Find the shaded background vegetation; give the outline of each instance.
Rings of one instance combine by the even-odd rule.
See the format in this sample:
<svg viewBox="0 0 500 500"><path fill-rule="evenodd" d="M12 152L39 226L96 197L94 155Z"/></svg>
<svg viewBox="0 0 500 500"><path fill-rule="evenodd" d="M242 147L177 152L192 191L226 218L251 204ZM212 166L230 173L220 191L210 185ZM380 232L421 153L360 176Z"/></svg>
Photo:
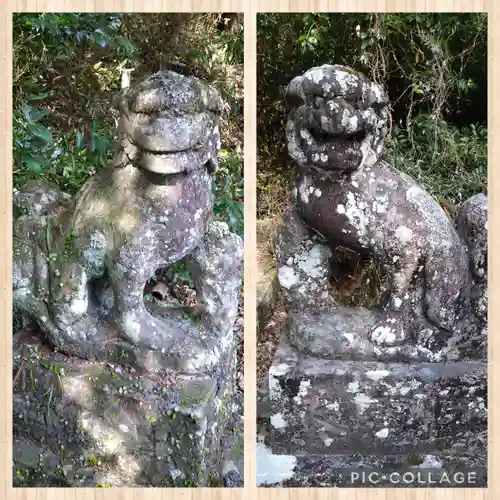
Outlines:
<svg viewBox="0 0 500 500"><path fill-rule="evenodd" d="M356 13L348 14L309 13L305 14L259 14L257 23L258 121L258 217L270 218L279 213L289 201L293 165L288 158L284 133L286 111L283 100L286 87L291 79L312 67L324 64L341 64L353 67L384 86L390 97L392 114L391 137L386 146L386 158L398 168L408 173L425 185L452 215L458 204L469 196L487 189L487 15L483 13L463 14L448 14L392 13L388 14Z"/></svg>
<svg viewBox="0 0 500 500"><path fill-rule="evenodd" d="M243 235L243 18L236 14L137 14L37 13L13 15L13 45L14 57L13 80L13 150L14 188L21 189L29 179L45 178L72 195L97 169L102 168L115 152L116 111L111 109L111 98L120 89L122 68L135 68L131 75L133 83L178 61L188 65L195 74L217 86L229 106L220 128L222 147L220 154L221 166L214 184L216 216L227 222L232 230Z"/></svg>

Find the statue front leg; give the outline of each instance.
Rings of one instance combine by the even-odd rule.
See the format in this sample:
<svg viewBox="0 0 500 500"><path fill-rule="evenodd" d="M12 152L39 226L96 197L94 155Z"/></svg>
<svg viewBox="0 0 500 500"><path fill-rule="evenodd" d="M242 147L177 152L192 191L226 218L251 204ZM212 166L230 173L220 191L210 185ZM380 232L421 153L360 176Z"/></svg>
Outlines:
<svg viewBox="0 0 500 500"><path fill-rule="evenodd" d="M382 318L383 322L378 324L370 331L370 339L377 345L381 347L390 347L404 344L408 342L412 333L412 329L410 324L413 319L413 313L415 297L415 291L411 286L412 278L417 270L419 265L419 253L409 250L407 251L401 251L400 254L389 259L385 264L387 274L390 278L390 285L391 289L389 301L384 308Z"/></svg>
<svg viewBox="0 0 500 500"><path fill-rule="evenodd" d="M277 233L276 256L277 274L284 299L292 309L302 309L312 311L319 311L330 308L335 305L330 290L331 261L332 251L327 245L313 241L311 233L300 219L296 208L289 208L283 215L282 223Z"/></svg>
<svg viewBox="0 0 500 500"><path fill-rule="evenodd" d="M179 342L194 327L191 323L180 321L169 315L167 311L160 310L154 314L147 309L144 300L144 291L145 285L151 278L155 270L170 262L171 256L167 255L162 260L151 247L135 238L118 248L109 259L107 265L110 285L113 291L113 321L118 330L118 335L131 344L142 349L165 352L171 350L173 345Z"/></svg>
<svg viewBox="0 0 500 500"><path fill-rule="evenodd" d="M243 273L243 261L244 251L242 238L230 232L226 224L217 222L212 222L197 248L186 258L186 266L191 275L195 288L200 309L200 320L206 323L208 328L226 332L231 329L236 318L241 287L241 280Z"/></svg>
<svg viewBox="0 0 500 500"><path fill-rule="evenodd" d="M143 250L143 246L132 243L121 247L109 261L109 278L114 294L114 319L121 335L132 344L138 346L158 347L155 340L157 336L156 325L151 314L146 309L144 302L144 285L150 278L155 269L155 264Z"/></svg>

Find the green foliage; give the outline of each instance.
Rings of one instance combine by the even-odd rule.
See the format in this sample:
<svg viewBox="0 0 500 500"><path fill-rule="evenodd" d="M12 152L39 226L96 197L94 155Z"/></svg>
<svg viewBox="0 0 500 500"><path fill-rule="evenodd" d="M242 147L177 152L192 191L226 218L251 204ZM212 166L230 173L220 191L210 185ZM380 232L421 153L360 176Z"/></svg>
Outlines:
<svg viewBox="0 0 500 500"><path fill-rule="evenodd" d="M276 205L269 194L285 188L283 177L291 178L292 169L287 159L284 131L286 112L284 97L286 87L292 78L312 67L324 64L343 64L363 73L386 88L392 105L393 133L387 152L399 168L421 179L426 176L427 186L437 195L455 203L471 194L486 190L487 138L486 133L487 55L487 15L483 13L464 14L422 13L354 13L344 14L322 13L299 14L259 14L257 23L258 49L257 65L258 79L258 170L264 172L258 179L259 217L272 217Z"/></svg>
<svg viewBox="0 0 500 500"><path fill-rule="evenodd" d="M433 194L439 199L447 201L454 205L458 205L474 194L487 191L487 130L485 126L478 124L473 124L459 128L454 125L442 120L436 125L428 115L421 113L415 119L412 140L405 131L396 127L393 133L393 137L389 143L388 156L391 162L398 168L408 173L418 180Z"/></svg>
<svg viewBox="0 0 500 500"><path fill-rule="evenodd" d="M102 483L98 482L96 484L96 488L111 488L112 486L106 483Z"/></svg>
<svg viewBox="0 0 500 500"><path fill-rule="evenodd" d="M194 283L189 272L187 268L184 260L182 260L177 262L172 265L172 268L174 272L183 282L187 283L189 287L194 288Z"/></svg>
<svg viewBox="0 0 500 500"><path fill-rule="evenodd" d="M243 79L243 22L239 15L202 14L42 13L28 14L14 13L13 18L13 178L15 187L20 190L31 179L45 179L55 184L67 193L74 194L88 178L111 159L114 153L116 115L110 108L111 96L119 90L122 68L133 68L132 81L137 81L168 66L169 61L189 62L201 70L201 76L218 88L228 104L228 113L224 116L220 127L223 152L222 167L215 187L218 216L242 233L242 189L227 189L231 182L242 186L242 157L240 153L243 143L242 97Z"/></svg>
<svg viewBox="0 0 500 500"><path fill-rule="evenodd" d="M51 114L47 110L31 106L26 103L22 103L22 113L15 109L13 115L13 134L14 186L20 190L29 179L44 178L56 184L67 193L74 194L89 176L111 159L113 152L112 146L113 135L112 131L96 121L92 121L90 131L90 144L86 146L83 139L83 135L81 131L53 133L50 127L40 124L38 120L42 117Z"/></svg>
<svg viewBox="0 0 500 500"><path fill-rule="evenodd" d="M216 174L216 181L213 186L213 190L215 199L214 208L214 216L219 219L227 223L231 231L243 237L244 227L244 220L243 201L244 191L243 168L242 156L241 151L237 150L232 152L225 150L221 150L220 155L220 167Z"/></svg>

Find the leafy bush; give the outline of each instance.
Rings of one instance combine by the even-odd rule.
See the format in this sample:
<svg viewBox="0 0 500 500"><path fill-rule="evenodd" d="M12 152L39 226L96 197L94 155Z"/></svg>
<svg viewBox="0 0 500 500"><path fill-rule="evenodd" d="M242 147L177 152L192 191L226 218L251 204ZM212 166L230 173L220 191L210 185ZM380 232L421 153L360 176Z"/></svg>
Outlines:
<svg viewBox="0 0 500 500"><path fill-rule="evenodd" d="M399 169L408 173L418 180L433 194L444 203L449 211L453 210L453 206L458 205L474 194L487 191L487 130L485 126L478 124L473 124L459 128L443 120L436 124L428 115L421 113L414 120L413 133L411 139L406 131L396 127L390 142L387 155L392 163Z"/></svg>
<svg viewBox="0 0 500 500"><path fill-rule="evenodd" d="M385 87L389 95L392 109L392 137L387 145L387 156L397 167L421 180L439 199L454 204L477 192L486 190L487 156L487 104L487 15L483 13L457 14L389 13L385 14L365 13L336 14L330 13L309 13L305 14L259 14L257 23L258 121L258 216L271 217L283 203L276 203L275 192L285 192L294 170L287 157L284 129L286 114L284 95L286 87L292 78L312 67L324 64L343 64L354 68Z"/></svg>
<svg viewBox="0 0 500 500"><path fill-rule="evenodd" d="M226 221L230 229L238 235L243 236L244 228L243 193L244 195L243 172L243 167L241 159L241 151L233 151L221 150L220 155L220 165L219 169L216 173L216 181L213 186L213 190L215 198L214 211L214 215Z"/></svg>
<svg viewBox="0 0 500 500"><path fill-rule="evenodd" d="M243 135L243 23L240 15L230 14L114 14L60 13L13 14L13 47L14 57L13 80L13 176L15 188L20 189L31 179L47 179L73 195L91 174L106 164L113 155L117 113L110 109L111 96L120 89L123 68L133 69L132 80L139 80L152 73L167 67L170 61L182 61L198 69L199 75L217 87L228 104L228 112L223 117L220 129L222 146L221 171L217 176L215 186L217 214L242 235L243 224L243 180L242 157Z"/></svg>

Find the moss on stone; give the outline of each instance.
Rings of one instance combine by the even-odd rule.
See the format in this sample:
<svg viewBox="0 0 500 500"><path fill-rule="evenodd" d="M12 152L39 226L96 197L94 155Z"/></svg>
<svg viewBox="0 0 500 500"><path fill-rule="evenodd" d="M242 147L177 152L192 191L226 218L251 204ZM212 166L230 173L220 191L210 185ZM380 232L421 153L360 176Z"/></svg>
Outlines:
<svg viewBox="0 0 500 500"><path fill-rule="evenodd" d="M414 465L416 466L422 464L424 461L424 456L421 454L412 453L407 455L406 454L405 461L408 465Z"/></svg>

